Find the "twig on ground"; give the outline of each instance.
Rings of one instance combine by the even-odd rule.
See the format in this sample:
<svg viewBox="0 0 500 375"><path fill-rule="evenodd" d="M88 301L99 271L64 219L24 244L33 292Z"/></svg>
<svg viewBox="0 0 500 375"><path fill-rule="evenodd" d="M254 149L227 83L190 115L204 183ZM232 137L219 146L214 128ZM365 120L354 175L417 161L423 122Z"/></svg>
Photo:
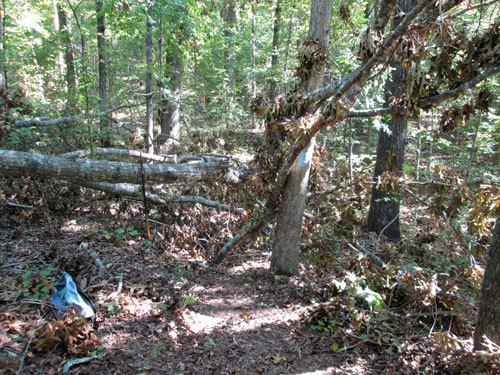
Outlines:
<svg viewBox="0 0 500 375"><path fill-rule="evenodd" d="M64 365L62 369L65 373L69 371L72 366L79 364L85 363L90 361L95 358L97 357L93 355L93 356L86 357L73 359L68 360Z"/></svg>
<svg viewBox="0 0 500 375"><path fill-rule="evenodd" d="M22 374L22 371L27 354L30 346L33 339L33 336L29 341L24 350L22 359L17 372L15 373L18 374Z"/></svg>
<svg viewBox="0 0 500 375"><path fill-rule="evenodd" d="M348 242L346 242L349 248L358 252L361 252L367 255L372 259L376 261L380 266L385 266L385 262L379 257L367 249L363 247L357 242L356 241L356 245L360 248L359 249Z"/></svg>
<svg viewBox="0 0 500 375"><path fill-rule="evenodd" d="M7 205L12 207L19 208L27 209L32 210L34 209L34 207L30 205L24 205L11 202L7 202Z"/></svg>

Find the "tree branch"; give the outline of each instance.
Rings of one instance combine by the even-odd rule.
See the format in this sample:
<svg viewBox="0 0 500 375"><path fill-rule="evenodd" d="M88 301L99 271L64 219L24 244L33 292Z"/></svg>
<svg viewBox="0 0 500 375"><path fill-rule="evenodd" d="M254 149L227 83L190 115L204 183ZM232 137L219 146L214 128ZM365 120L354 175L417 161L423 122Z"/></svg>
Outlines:
<svg viewBox="0 0 500 375"><path fill-rule="evenodd" d="M347 118L353 118L372 117L385 115L389 115L394 112L394 108L392 107L387 107L383 108L378 108L366 110L360 110L350 111L346 117Z"/></svg>
<svg viewBox="0 0 500 375"><path fill-rule="evenodd" d="M146 191L146 199L154 204L163 205L170 203L178 203L182 204L189 203L198 203L205 206L220 209L231 212L236 212L240 213L245 209L232 207L231 205L227 205L215 200L210 200L203 197L190 195L182 196L175 196L171 194L158 194ZM135 197L139 197L141 193L141 186L136 184L118 183L118 184L102 182L80 182L76 184L84 187L109 193L124 196Z"/></svg>
<svg viewBox="0 0 500 375"><path fill-rule="evenodd" d="M367 62L344 77L331 84L313 92L307 95L307 99L309 103L325 100L334 95L337 100L361 80L359 79L368 74L374 66L388 58L387 53L395 46L399 39L407 30L410 24L423 10L431 4L433 0L421 0L411 11L407 13L400 23L382 43L380 47L375 53Z"/></svg>
<svg viewBox="0 0 500 375"><path fill-rule="evenodd" d="M28 120L15 120L15 126L18 127L43 126L52 126L74 122L88 117L94 118L108 115L108 114L123 108L130 108L142 105L142 103L138 104L130 104L117 106L100 113L94 114L82 114L59 118L46 120L37 118Z"/></svg>
<svg viewBox="0 0 500 375"><path fill-rule="evenodd" d="M454 98L458 96L466 90L476 85L482 81L500 72L500 66L494 66L487 69L482 73L470 80L464 83L458 87L445 93L422 99L418 101L417 105L421 108L425 109L425 108L430 106L441 102L448 99Z"/></svg>

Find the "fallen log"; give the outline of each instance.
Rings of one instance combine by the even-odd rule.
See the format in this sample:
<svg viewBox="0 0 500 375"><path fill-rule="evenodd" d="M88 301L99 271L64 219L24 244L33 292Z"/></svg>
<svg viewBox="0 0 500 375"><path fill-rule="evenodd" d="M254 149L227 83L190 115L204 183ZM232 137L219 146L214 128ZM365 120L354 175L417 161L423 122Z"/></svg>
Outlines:
<svg viewBox="0 0 500 375"><path fill-rule="evenodd" d="M4 150L0 150L0 174L7 176L29 176L37 178L48 178L64 180L75 182L90 182L94 181L105 182L141 184L141 166L137 163L131 163L86 159L71 159L32 153ZM146 184L182 184L209 181L220 181L235 184L243 183L246 177L256 171L233 168L228 162L217 161L203 162L176 164L147 164L143 166Z"/></svg>
<svg viewBox="0 0 500 375"><path fill-rule="evenodd" d="M88 157L92 155L94 156L98 155L115 156L138 158L141 157L145 160L163 163L175 164L178 163L183 163L191 161L205 161L201 156L194 156L160 155L144 153L140 151L114 148L102 148L98 147L92 150L80 150L67 153L58 156L71 159L84 158Z"/></svg>

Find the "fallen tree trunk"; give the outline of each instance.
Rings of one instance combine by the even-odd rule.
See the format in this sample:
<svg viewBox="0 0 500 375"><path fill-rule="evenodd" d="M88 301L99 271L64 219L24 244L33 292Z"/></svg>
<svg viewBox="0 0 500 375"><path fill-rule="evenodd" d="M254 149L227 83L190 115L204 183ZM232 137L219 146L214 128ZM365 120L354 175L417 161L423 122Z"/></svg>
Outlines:
<svg viewBox="0 0 500 375"><path fill-rule="evenodd" d="M137 163L114 162L110 161L85 159L71 159L24 152L0 150L0 174L7 176L29 176L37 178L49 178L65 180L73 182L90 182L94 181L103 182L142 184L141 173L145 172L145 184L182 184L206 181L223 181L228 183L237 184L243 183L246 177L255 171L232 168L227 162L218 161L175 164L144 164L141 171L141 165Z"/></svg>
<svg viewBox="0 0 500 375"><path fill-rule="evenodd" d="M188 162L189 161L204 161L202 157L196 156L159 155L151 154L135 150L120 149L114 148L102 148L98 147L92 150L80 150L58 155L61 157L72 159L88 157L92 155L98 155L115 156L137 158L142 157L143 160L172 164Z"/></svg>

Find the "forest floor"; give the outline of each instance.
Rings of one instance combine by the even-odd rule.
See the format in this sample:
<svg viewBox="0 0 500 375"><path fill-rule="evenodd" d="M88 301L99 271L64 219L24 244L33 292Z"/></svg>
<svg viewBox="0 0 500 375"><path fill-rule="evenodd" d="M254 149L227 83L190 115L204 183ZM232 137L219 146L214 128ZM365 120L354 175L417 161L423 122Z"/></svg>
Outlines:
<svg viewBox="0 0 500 375"><path fill-rule="evenodd" d="M423 374L451 374L448 354L442 351L431 334L432 326L457 324L448 316L442 317L402 319L371 313L368 307L358 309L359 317L349 312L349 301L333 300L329 281L320 277L312 278L304 268L300 277L277 276L269 271L270 253L266 243L257 248L252 245L229 256L220 266L206 266L207 256L192 249L202 240L189 235L189 220L199 222L208 244L211 232L224 232L224 214L212 209L191 208L177 217L176 222L153 223L153 240L146 240L139 208L128 203L125 216L113 205L96 213L89 207L76 207L57 213L44 212L37 218L36 211L3 205L0 215L0 374L61 374L68 359L93 356L88 362L73 365L66 373L77 374ZM98 308L96 329L69 315L63 322L56 320L50 301L53 285L63 269L69 272ZM310 317L325 307L318 302L330 303L333 316L324 330L313 325ZM461 350L470 349L470 340L461 340L452 335ZM471 338L469 321L463 334ZM373 321L365 325L368 315ZM444 340L447 346L454 341Z"/></svg>

